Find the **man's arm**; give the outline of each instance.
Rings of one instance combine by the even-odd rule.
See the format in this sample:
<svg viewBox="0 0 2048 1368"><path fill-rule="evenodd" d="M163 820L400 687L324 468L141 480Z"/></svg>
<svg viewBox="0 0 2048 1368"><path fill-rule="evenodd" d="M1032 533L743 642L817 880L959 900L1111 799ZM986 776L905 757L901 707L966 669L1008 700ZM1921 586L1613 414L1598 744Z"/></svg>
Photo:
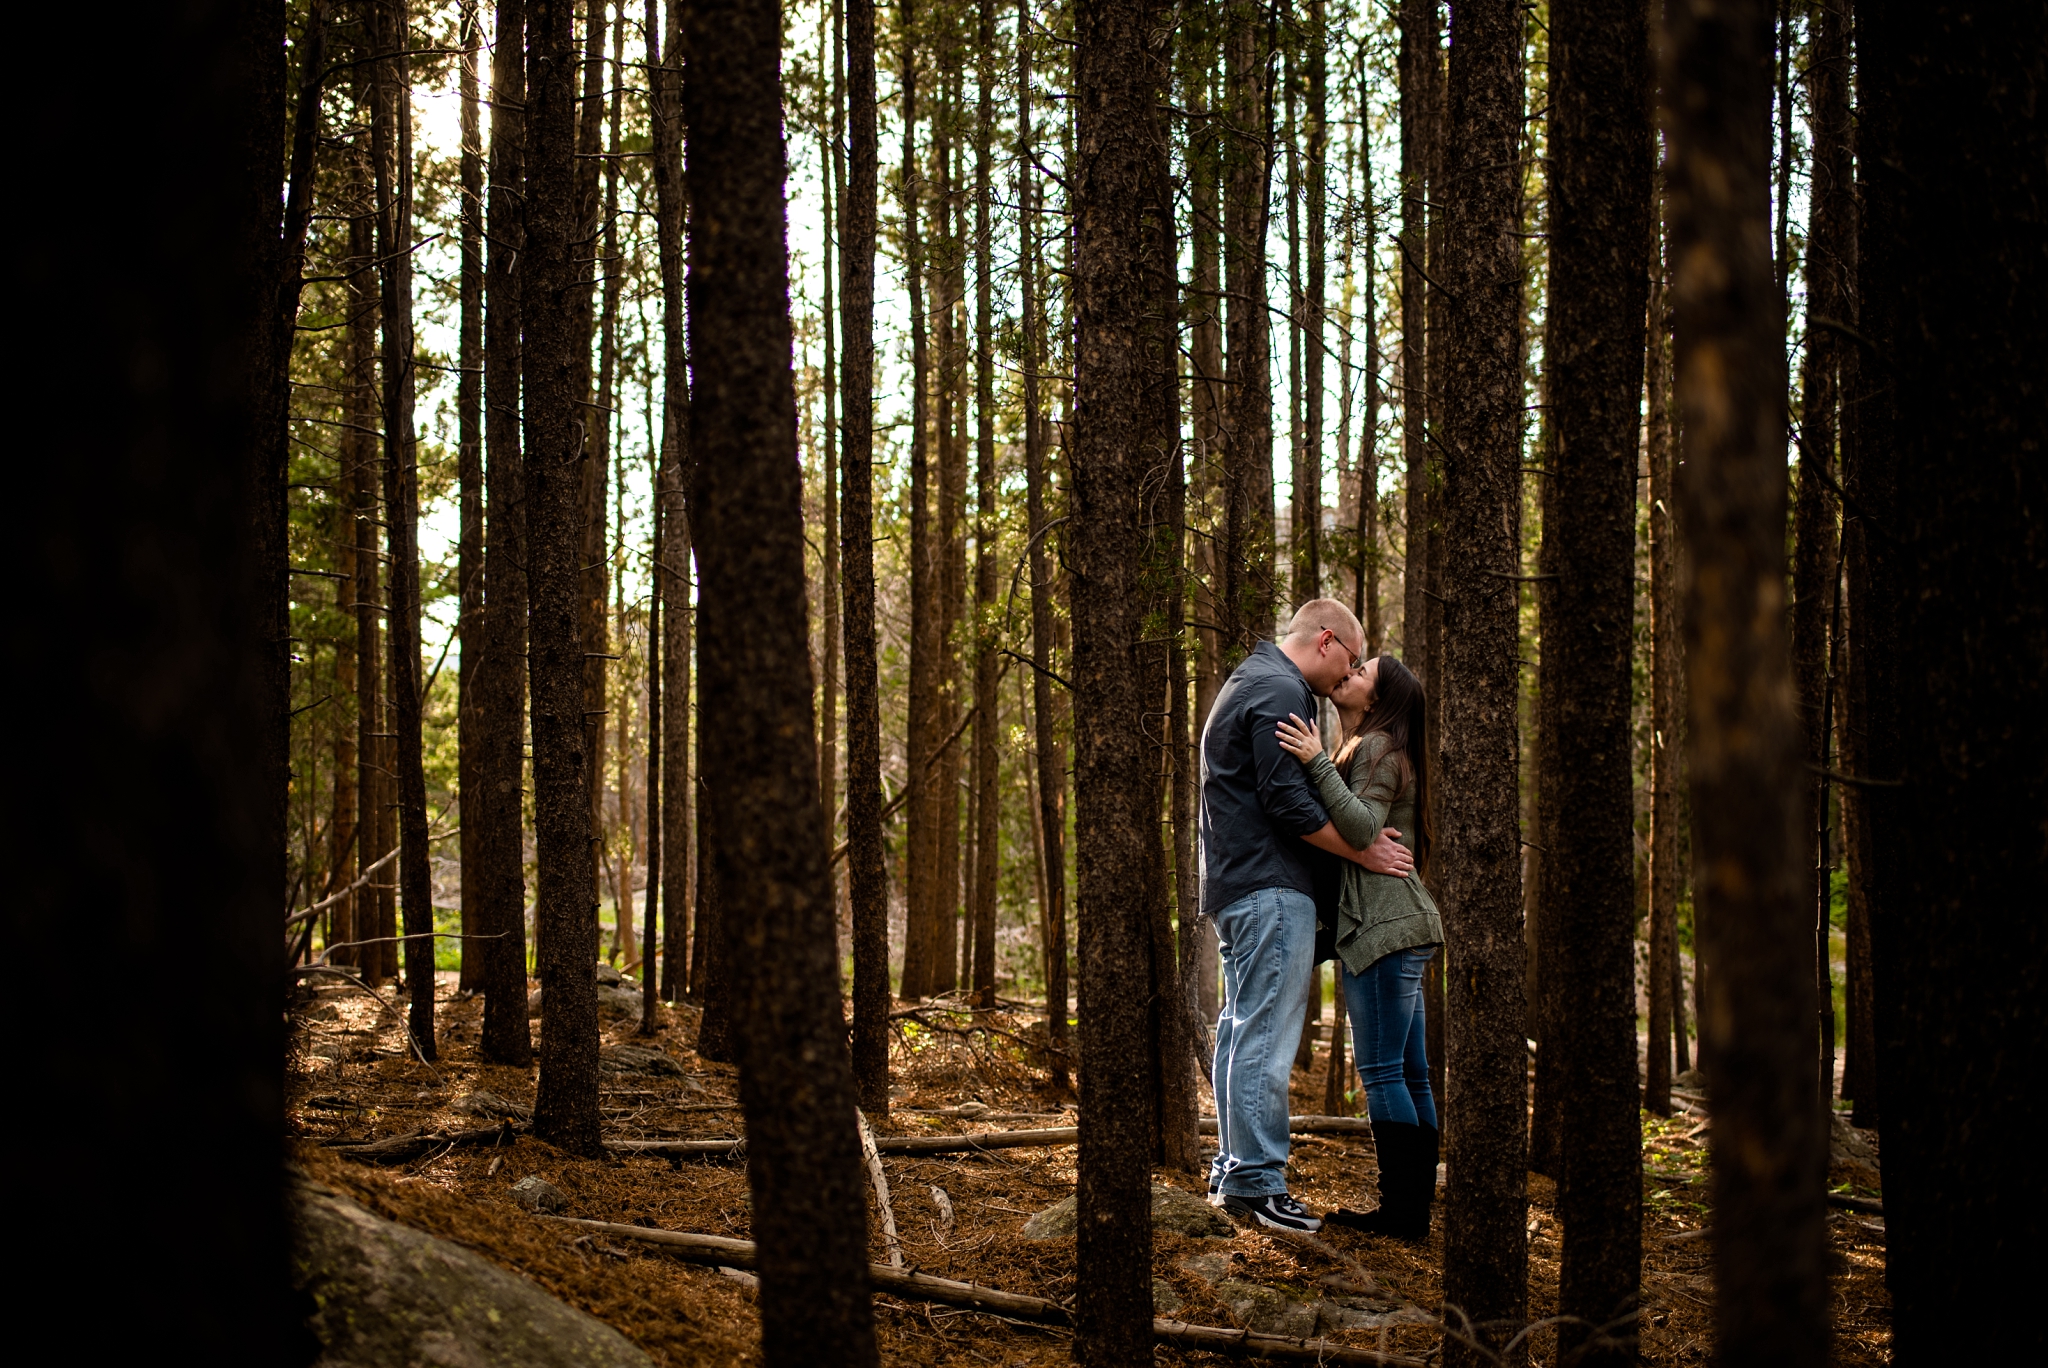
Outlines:
<svg viewBox="0 0 2048 1368"><path fill-rule="evenodd" d="M1383 828L1374 842L1363 851L1352 848L1337 831L1334 823L1326 823L1323 827L1300 837L1307 843L1351 862L1359 864L1370 872L1404 878L1414 867L1412 854L1396 839L1400 833L1391 828Z"/></svg>

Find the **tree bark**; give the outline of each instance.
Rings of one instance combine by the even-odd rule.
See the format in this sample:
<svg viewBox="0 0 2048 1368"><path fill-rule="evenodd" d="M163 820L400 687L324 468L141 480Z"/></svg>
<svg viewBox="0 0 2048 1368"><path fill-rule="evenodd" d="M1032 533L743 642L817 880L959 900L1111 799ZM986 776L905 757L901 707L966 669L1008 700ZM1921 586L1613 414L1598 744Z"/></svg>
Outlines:
<svg viewBox="0 0 2048 1368"><path fill-rule="evenodd" d="M412 317L412 169L408 7L404 0L378 0L373 10L378 57L374 80L372 156L377 179L377 249L381 267L383 486L391 576L387 611L394 770L400 834L399 884L402 903L410 1029L424 1056L434 1059L434 946L422 728L424 703L420 673L420 611L417 448L413 414L416 376Z"/></svg>
<svg viewBox="0 0 2048 1368"><path fill-rule="evenodd" d="M888 955L888 897L881 824L880 717L877 666L872 492L875 270L878 160L874 6L855 2L846 11L850 173L843 208L840 268L841 322L841 556L845 603L844 641L847 700L847 799L848 879L854 941L852 1058L860 1108L873 1120L888 1116L888 1013L891 1002Z"/></svg>
<svg viewBox="0 0 2048 1368"><path fill-rule="evenodd" d="M476 65L482 41L475 0L465 0L460 10L461 204L460 310L458 364L458 480L460 488L458 545L459 627L462 649L458 669L458 801L480 787L474 701L476 662L483 655L485 475L481 425L483 293L483 163ZM487 941L470 939L483 931L470 896L469 874L475 870L475 835L463 814L458 855L462 872L460 989L473 992L483 987Z"/></svg>
<svg viewBox="0 0 2048 1368"><path fill-rule="evenodd" d="M1324 407L1324 342L1327 240L1327 177L1325 164L1328 142L1326 31L1324 0L1309 0L1306 58L1305 295L1298 306L1303 364L1303 475L1307 496L1302 502L1310 517L1306 550L1309 590L1319 596L1324 568L1322 539ZM1311 595L1297 594L1297 602Z"/></svg>
<svg viewBox="0 0 2048 1368"><path fill-rule="evenodd" d="M1868 828L1875 1016L1896 1340L1901 1356L2013 1363L2040 1356L2040 1327L2005 1313L1960 1326L1945 1323L1958 1294L2023 1307L2028 1279L2021 1245L2042 1230L2043 1180L2026 1154L2043 1120L2040 1094L2011 1073L2043 1033L2044 931L2037 911L2048 899L2041 819L2048 810L2048 728L2032 702L2048 664L2048 566L2040 534L2048 502L2039 449L2048 418L2039 371L2048 333L2039 305L2048 285L2040 249L2048 130L2037 96L2048 71L2048 18L2038 8L1956 3L1931 12L1870 0L1858 7L1859 164L1865 175L1858 395L1844 409L1860 416L1847 513L1858 522L1868 593L1852 617L1866 671L1865 823Z"/></svg>
<svg viewBox="0 0 2048 1368"><path fill-rule="evenodd" d="M384 770L380 742L383 691L381 635L378 623L383 577L376 527L378 520L375 443L380 439L375 389L376 292L371 278L376 258L372 212L351 216L347 296L350 320L347 344L349 439L343 446L354 539L355 577L351 583L356 631L358 803L360 861L368 869L388 851L383 817ZM352 897L353 914L341 939L352 947L338 952L335 963L358 966L372 980L384 977L384 946L355 944L380 936L378 911L386 896L375 884ZM366 160L358 151L352 157L354 175L353 194L359 204L370 204L373 193Z"/></svg>
<svg viewBox="0 0 2048 1368"><path fill-rule="evenodd" d="M583 95L577 130L575 169L577 225L570 242L572 284L570 298L575 339L571 353L572 391L577 402L575 416L582 434L578 620L582 649L584 747L591 833L589 853L594 889L602 896L602 874L610 841L604 796L607 753L608 670L610 442L612 407L609 385L614 358L616 289L611 268L615 237L606 228L613 216L601 194L613 177L601 168L616 167L616 160L603 156L607 113L604 92L620 83L606 80L605 44L609 11L618 0L583 0L586 40L583 67ZM594 336L600 357L595 378L590 356ZM603 280L603 308L596 310L598 280Z"/></svg>
<svg viewBox="0 0 2048 1368"><path fill-rule="evenodd" d="M597 475L600 492L595 535L599 594L592 605L598 652L611 654L604 637L606 593L612 594L618 644L624 652L625 630L622 574L623 548L623 472L618 482L610 481L611 437L617 415L620 368L619 307L622 280L617 227L620 131L624 84L623 77L612 79L604 180L601 268L603 280L598 401L590 417L600 437ZM598 667L598 703L610 711L596 718L601 738L604 721L612 720L616 733L615 806L618 843L615 853L614 948L629 965L638 959L630 909L634 837L630 812L630 707L624 670L619 697L612 697L606 683L608 659L586 657L586 664ZM592 816L599 851L607 849L602 794L603 757L601 748L593 751L597 780L592 789L601 799ZM612 69L623 71L623 20L612 23ZM610 533L602 516L605 499L613 503Z"/></svg>
<svg viewBox="0 0 2048 1368"><path fill-rule="evenodd" d="M1078 893L1082 907L1081 1128L1078 1201L1088 1215L1077 1236L1076 1358L1083 1364L1125 1365L1151 1357L1148 1153L1154 1121L1150 1091L1130 1084L1153 1073L1145 999L1127 986L1152 980L1151 899L1164 897L1157 820L1157 758L1141 735L1140 720L1158 705L1133 644L1143 638L1146 475L1164 455L1146 402L1162 359L1144 325L1157 289L1148 286L1149 214L1159 213L1152 162L1166 154L1154 107L1162 87L1152 46L1156 18L1146 0L1088 0L1075 13L1076 172L1072 200L1074 214L1075 406L1071 440L1071 535L1068 542L1074 633Z"/></svg>
<svg viewBox="0 0 2048 1368"><path fill-rule="evenodd" d="M840 21L838 0L820 8L820 77L829 83L819 126L824 210L821 249L824 365L821 381L824 415L820 454L820 480L823 487L823 532L821 536L821 713L819 729L819 802L826 824L828 844L837 843L839 714L842 662L840 638L841 617L840 556L836 533L839 522L838 479L837 346L835 296L836 243L840 228L837 215L844 196L844 166L839 144L843 134L843 76L838 34ZM835 944L844 946L851 931L840 912L835 913ZM823 74L828 24L832 30L833 66L830 76ZM832 873L835 909L840 909L836 867Z"/></svg>
<svg viewBox="0 0 2048 1368"><path fill-rule="evenodd" d="M1433 669L1427 655L1426 563L1429 491L1427 285L1424 266L1428 247L1426 208L1436 116L1435 99L1439 65L1438 14L1435 0L1401 0L1398 12L1402 219L1400 284L1403 448L1406 465L1403 630L1402 647L1406 664L1427 682Z"/></svg>
<svg viewBox="0 0 2048 1368"><path fill-rule="evenodd" d="M1784 603L1785 470L1782 305L1769 252L1772 14L1760 0L1724 0L1666 9L1664 91L1675 318L1675 391L1684 421L1679 513L1692 568L1686 593L1689 770L1699 879L1695 892L1710 969L1701 1028L1715 1124L1714 1181L1718 1352L1730 1362L1822 1363L1828 1348L1824 1186L1826 1140L1814 1069L1810 922L1803 822L1805 784Z"/></svg>
<svg viewBox="0 0 2048 1368"><path fill-rule="evenodd" d="M1517 595L1511 579L1519 562L1521 383L1520 135L1522 122L1521 9L1500 0L1460 8L1453 16L1447 95L1448 193L1441 298L1446 316L1443 416L1443 656L1430 658L1440 726L1443 802L1439 803L1447 939L1447 1076L1455 1087L1445 1106L1450 1156L1445 1226L1444 1297L1473 1320L1481 1344L1504 1346L1526 1313L1526 1056L1517 777ZM1479 1350L1447 1343L1446 1363L1477 1362Z"/></svg>
<svg viewBox="0 0 2048 1368"><path fill-rule="evenodd" d="M1221 667L1225 672L1275 629L1277 588L1274 567L1271 359L1266 277L1266 245L1271 164L1270 55L1265 11L1250 0L1230 0L1225 15L1227 106L1224 135L1224 245L1227 306L1227 376L1223 458L1224 514L1219 621L1224 637Z"/></svg>
<svg viewBox="0 0 2048 1368"><path fill-rule="evenodd" d="M1550 298L1546 337L1550 499L1543 530L1551 575L1542 634L1560 740L1570 737L1570 760L1544 775L1545 798L1559 816L1555 840L1541 856L1542 908L1565 952L1543 967L1546 988L1572 1007L1554 1015L1542 1046L1561 1055L1563 1171L1557 1202L1564 1233L1558 1311L1587 1323L1561 1325L1558 1350L1588 1364L1634 1363L1641 1254L1641 1134L1635 1036L1634 796L1632 717L1636 489L1653 174L1647 5L1641 0L1558 0L1550 12Z"/></svg>
<svg viewBox="0 0 2048 1368"><path fill-rule="evenodd" d="M591 857L588 731L583 725L584 675L578 617L585 425L577 410L573 353L588 335L575 331L573 297L579 290L571 239L577 228L573 85L578 56L573 40L573 0L531 0L529 14L524 352L527 534L535 817L539 876L536 918L544 1015L534 1133L561 1148L590 1155L601 1152L597 1084L597 1020L594 972L597 946L596 889Z"/></svg>
<svg viewBox="0 0 2048 1368"><path fill-rule="evenodd" d="M464 830L474 829L475 876L464 873L465 900L475 899L474 919L485 935L485 1006L481 1051L489 1062L526 1067L533 1052L527 1006L524 858L524 761L527 586L525 570L525 479L520 407L525 161L525 2L497 0L492 58L492 130L484 363L488 503L484 577L485 627L473 688L477 759L474 787L464 787Z"/></svg>
<svg viewBox="0 0 2048 1368"><path fill-rule="evenodd" d="M998 528L993 339L993 248L991 214L991 187L996 69L995 0L980 0L976 51L977 117L975 132L975 235L976 311L975 321L976 449L975 680L974 765L976 804L975 862L972 905L974 954L972 985L975 1003L986 1010L995 1007L996 983L995 944L1000 804L997 695L998 669L996 627L998 576L995 553Z"/></svg>
<svg viewBox="0 0 2048 1368"><path fill-rule="evenodd" d="M1660 194L1659 211L1652 225L1645 380L1651 640L1649 903L1650 973L1648 1011L1648 1053L1643 1106L1657 1115L1669 1115L1674 1066L1684 1047L1682 980L1677 941L1679 760L1683 743L1676 685L1679 670L1675 538L1674 442L1671 428L1668 309Z"/></svg>
<svg viewBox="0 0 2048 1368"><path fill-rule="evenodd" d="M876 1364L877 1357L866 1277L866 1206L854 1121L855 1098L841 1015L824 822L817 803L810 670L792 667L791 634L763 630L763 623L805 623L804 550L784 224L780 7L771 0L710 0L697 10L682 92L692 134L688 170L696 219L688 286L692 334L725 340L695 357L699 383L693 425L701 466L705 693L720 701L721 724L704 732L709 807L721 815L712 857L729 905L749 915L721 917L739 1011L740 1080L760 1274L764 1361L773 1364Z"/></svg>

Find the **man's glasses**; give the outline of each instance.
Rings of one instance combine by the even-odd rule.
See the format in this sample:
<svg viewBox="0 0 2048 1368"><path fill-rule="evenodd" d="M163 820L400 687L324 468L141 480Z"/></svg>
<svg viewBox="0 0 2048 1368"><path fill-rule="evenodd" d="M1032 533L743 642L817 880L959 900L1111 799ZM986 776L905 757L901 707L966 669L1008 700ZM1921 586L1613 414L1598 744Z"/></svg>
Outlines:
<svg viewBox="0 0 2048 1368"><path fill-rule="evenodd" d="M1366 661L1366 657L1352 653L1333 629L1324 628L1320 630L1327 632L1333 642L1345 651L1350 663L1350 671L1355 672L1362 671Z"/></svg>

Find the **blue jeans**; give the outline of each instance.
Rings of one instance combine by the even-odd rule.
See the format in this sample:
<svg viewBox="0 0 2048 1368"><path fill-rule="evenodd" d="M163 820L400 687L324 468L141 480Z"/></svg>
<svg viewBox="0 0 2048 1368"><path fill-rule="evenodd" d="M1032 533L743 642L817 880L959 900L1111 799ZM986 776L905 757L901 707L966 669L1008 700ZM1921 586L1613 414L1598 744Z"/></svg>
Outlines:
<svg viewBox="0 0 2048 1368"><path fill-rule="evenodd" d="M1389 953L1369 966L1363 974L1342 973L1358 1074L1367 1091L1369 1116L1375 1120L1437 1127L1438 1121L1429 1079L1425 1008L1421 992L1422 973L1438 948L1432 946Z"/></svg>
<svg viewBox="0 0 2048 1368"><path fill-rule="evenodd" d="M1312 897L1290 889L1270 888L1252 893L1214 914L1222 953L1226 1004L1216 1026L1213 1075L1219 1127L1219 1149L1211 1174L1226 1195L1260 1196L1287 1192L1286 1165L1289 1152L1288 1084L1304 1018L1314 963L1316 916Z"/></svg>

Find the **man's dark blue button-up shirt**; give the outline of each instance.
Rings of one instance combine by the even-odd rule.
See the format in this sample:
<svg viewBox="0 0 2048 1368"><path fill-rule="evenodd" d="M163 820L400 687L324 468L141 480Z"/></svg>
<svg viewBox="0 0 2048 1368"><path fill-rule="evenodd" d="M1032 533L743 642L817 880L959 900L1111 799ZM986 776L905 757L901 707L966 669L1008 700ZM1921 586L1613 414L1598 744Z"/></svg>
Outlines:
<svg viewBox="0 0 2048 1368"><path fill-rule="evenodd" d="M1276 645L1262 641L1228 678L1217 695L1203 733L1200 827L1203 911L1213 914L1261 888L1287 888L1315 897L1329 881L1322 865L1336 861L1299 838L1322 828L1329 820L1301 763L1281 749L1276 736L1277 724L1292 714L1306 721L1317 717L1315 697L1303 675Z"/></svg>

